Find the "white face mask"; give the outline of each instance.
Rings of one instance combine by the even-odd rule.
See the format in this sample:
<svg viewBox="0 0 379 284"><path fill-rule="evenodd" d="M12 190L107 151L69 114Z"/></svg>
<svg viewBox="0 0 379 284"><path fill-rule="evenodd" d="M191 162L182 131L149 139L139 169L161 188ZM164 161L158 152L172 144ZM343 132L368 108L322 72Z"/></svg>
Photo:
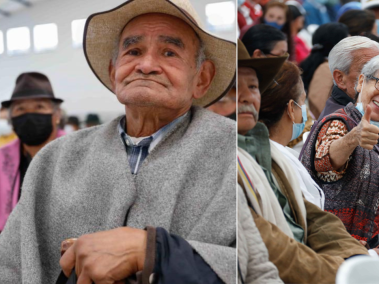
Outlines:
<svg viewBox="0 0 379 284"><path fill-rule="evenodd" d="M5 119L0 119L0 136L6 136L11 134L12 133L12 129L11 125L9 125L8 121Z"/></svg>
<svg viewBox="0 0 379 284"><path fill-rule="evenodd" d="M64 130L66 133L67 134L71 133L75 131L72 125L65 125Z"/></svg>

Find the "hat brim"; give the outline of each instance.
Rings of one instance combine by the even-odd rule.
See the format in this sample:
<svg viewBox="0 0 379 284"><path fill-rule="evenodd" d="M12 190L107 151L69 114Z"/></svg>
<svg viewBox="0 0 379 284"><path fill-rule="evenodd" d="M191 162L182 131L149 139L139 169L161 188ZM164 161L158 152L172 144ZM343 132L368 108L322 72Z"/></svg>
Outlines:
<svg viewBox="0 0 379 284"><path fill-rule="evenodd" d="M83 43L85 56L90 67L98 79L113 93L109 76L109 65L113 54L114 44L119 37L126 24L134 18L143 14L156 13L160 13L174 16L182 20L192 27L204 43L206 57L215 64L216 74L205 96L199 99L194 99L193 105L205 107L210 105L218 100L226 94L234 84L236 76L236 44L232 42L218 38L206 32L200 27L190 15L196 14L194 13L185 12L194 9L189 6L184 10L175 4L168 0L131 0L111 10L94 14L87 19L85 26Z"/></svg>
<svg viewBox="0 0 379 284"><path fill-rule="evenodd" d="M41 95L37 95L33 96L21 97L10 99L12 100L4 101L1 103L2 107L7 108L9 108L12 103L16 101L24 100L29 99L42 99L40 98L48 99L52 101L58 103L60 103L65 102L61 99L57 98L52 98L51 96Z"/></svg>
<svg viewBox="0 0 379 284"><path fill-rule="evenodd" d="M281 68L284 62L288 59L288 55L285 56L277 57L264 58L260 58L242 59L238 60L238 67L249 67L255 70L257 73L259 81L259 88L261 95L271 83Z"/></svg>

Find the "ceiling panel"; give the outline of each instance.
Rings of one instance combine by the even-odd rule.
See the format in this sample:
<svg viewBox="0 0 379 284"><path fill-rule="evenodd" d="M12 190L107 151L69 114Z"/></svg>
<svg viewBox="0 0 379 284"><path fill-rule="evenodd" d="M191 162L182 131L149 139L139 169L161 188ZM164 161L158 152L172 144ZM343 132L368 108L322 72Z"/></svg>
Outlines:
<svg viewBox="0 0 379 284"><path fill-rule="evenodd" d="M48 0L0 0L0 16L4 17L5 16L9 16L9 17L21 10L26 9L40 2L46 1Z"/></svg>

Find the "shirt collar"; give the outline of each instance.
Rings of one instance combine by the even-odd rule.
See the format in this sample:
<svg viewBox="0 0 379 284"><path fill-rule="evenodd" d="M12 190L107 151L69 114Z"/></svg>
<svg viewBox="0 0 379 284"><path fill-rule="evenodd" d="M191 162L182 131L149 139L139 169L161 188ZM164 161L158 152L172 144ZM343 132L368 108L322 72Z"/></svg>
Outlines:
<svg viewBox="0 0 379 284"><path fill-rule="evenodd" d="M257 122L256 126L245 135L238 134L238 147L242 148L252 156L258 163L262 167L268 170L271 170L271 154L269 138L269 133L267 128L262 122Z"/></svg>
<svg viewBox="0 0 379 284"><path fill-rule="evenodd" d="M166 135L171 130L178 124L185 119L189 112L188 112L183 115L177 118L168 124L163 127L153 134L151 136L153 139L149 147L149 152L153 150ZM125 121L126 117L124 116L123 116L118 124L118 131L120 135L125 146L126 147L130 147L135 146L130 136L125 132L124 127L126 125Z"/></svg>
<svg viewBox="0 0 379 284"><path fill-rule="evenodd" d="M345 106L351 102L352 103L354 103L354 100L350 97L343 91L335 85L334 84L332 91L331 97L340 104Z"/></svg>

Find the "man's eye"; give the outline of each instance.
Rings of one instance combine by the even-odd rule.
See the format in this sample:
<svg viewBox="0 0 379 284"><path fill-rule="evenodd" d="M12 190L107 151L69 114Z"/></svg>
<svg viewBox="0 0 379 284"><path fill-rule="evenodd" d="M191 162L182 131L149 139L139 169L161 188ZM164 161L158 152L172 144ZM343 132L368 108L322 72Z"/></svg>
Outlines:
<svg viewBox="0 0 379 284"><path fill-rule="evenodd" d="M136 56L140 55L140 52L139 51L134 49L135 50L131 50L126 53L129 55Z"/></svg>
<svg viewBox="0 0 379 284"><path fill-rule="evenodd" d="M250 84L249 89L256 89L258 87L255 85L251 85Z"/></svg>
<svg viewBox="0 0 379 284"><path fill-rule="evenodd" d="M170 51L165 51L164 54L164 56L171 57L175 56L176 54L174 52Z"/></svg>

